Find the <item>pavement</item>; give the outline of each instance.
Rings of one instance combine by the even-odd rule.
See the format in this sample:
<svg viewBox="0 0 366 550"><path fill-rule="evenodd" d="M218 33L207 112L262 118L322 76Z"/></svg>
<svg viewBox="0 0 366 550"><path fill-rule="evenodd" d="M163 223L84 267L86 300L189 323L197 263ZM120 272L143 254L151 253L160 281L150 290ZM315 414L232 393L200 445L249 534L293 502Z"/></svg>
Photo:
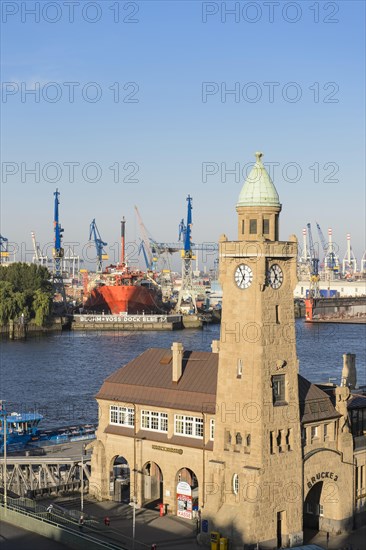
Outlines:
<svg viewBox="0 0 366 550"><path fill-rule="evenodd" d="M330 535L329 544L327 547L326 536L326 532L317 532L306 530L304 534L304 538L307 544L316 544L325 549L338 550L366 550L366 526L363 527L350 533L338 535Z"/></svg>
<svg viewBox="0 0 366 550"><path fill-rule="evenodd" d="M135 550L150 550L152 545L156 544L158 549L167 549L190 550L200 547L196 540L196 522L171 516L160 517L158 510L146 508L135 509ZM133 508L127 504L106 501L100 502L85 496L84 501L84 510L85 518L91 517L99 520L98 524L89 525L85 524L83 528L83 532L112 543L121 544L129 550L133 548ZM65 509L80 510L80 496L75 497L60 497L53 499L43 499L38 502L47 506L50 502ZM106 526L104 522L104 517L109 517L110 525Z"/></svg>
<svg viewBox="0 0 366 550"><path fill-rule="evenodd" d="M62 544L26 530L12 524L1 522L0 529L0 550L65 550L66 546Z"/></svg>
<svg viewBox="0 0 366 550"><path fill-rule="evenodd" d="M136 509L135 524L135 550L150 550L152 544L157 544L157 549L176 550L190 550L201 547L196 541L196 522L171 516L160 517L158 511L154 509L143 508ZM92 534L98 538L123 545L129 550L133 547L132 539L133 523L133 508L127 504L108 501L99 502L86 496L84 500L84 509L85 513L98 519L100 523L97 527L84 527L85 532ZM331 535L328 547L326 541L326 533L307 530L304 535L305 544L316 544L325 549L334 550L366 550L366 526L348 534L338 535ZM78 510L80 509L80 496L43 500L39 503L53 502L64 508ZM104 526L104 519L107 515L110 519L110 527Z"/></svg>

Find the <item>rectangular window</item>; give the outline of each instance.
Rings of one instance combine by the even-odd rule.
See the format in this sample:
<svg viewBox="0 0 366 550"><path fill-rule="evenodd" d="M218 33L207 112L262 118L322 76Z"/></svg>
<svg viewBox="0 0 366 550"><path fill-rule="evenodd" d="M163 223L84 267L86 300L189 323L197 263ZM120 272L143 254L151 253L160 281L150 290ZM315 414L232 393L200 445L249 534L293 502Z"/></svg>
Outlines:
<svg viewBox="0 0 366 550"><path fill-rule="evenodd" d="M203 436L203 419L199 418L195 418L194 429L195 436L198 437L202 438Z"/></svg>
<svg viewBox="0 0 366 550"><path fill-rule="evenodd" d="M257 220L255 219L251 219L250 222L250 226L249 230L250 234L256 234L257 232Z"/></svg>
<svg viewBox="0 0 366 550"><path fill-rule="evenodd" d="M134 427L134 409L127 407L119 407L111 404L110 409L110 423L116 425L120 425L128 427Z"/></svg>
<svg viewBox="0 0 366 550"><path fill-rule="evenodd" d="M274 375L276 376L272 376L272 383L273 399L273 403L274 405L278 404L282 404L286 403L285 388L285 375Z"/></svg>
<svg viewBox="0 0 366 550"><path fill-rule="evenodd" d="M242 234L244 234L245 225L245 221L243 219L242 221Z"/></svg>
<svg viewBox="0 0 366 550"><path fill-rule="evenodd" d="M268 235L269 233L269 219L263 219L263 233L264 235Z"/></svg>
<svg viewBox="0 0 366 550"><path fill-rule="evenodd" d="M168 430L168 414L166 413L155 411L141 410L141 425L143 429L154 431L165 432L165 434Z"/></svg>
<svg viewBox="0 0 366 550"><path fill-rule="evenodd" d="M175 435L181 435L198 438L203 438L203 419L198 417L189 416L181 415L175 415Z"/></svg>
<svg viewBox="0 0 366 550"><path fill-rule="evenodd" d="M214 441L215 424L215 419L210 419L210 440L213 441Z"/></svg>
<svg viewBox="0 0 366 550"><path fill-rule="evenodd" d="M311 429L311 439L312 441L318 437L318 426L312 426Z"/></svg>
<svg viewBox="0 0 366 550"><path fill-rule="evenodd" d="M113 424L118 424L118 406L116 406L112 405L111 407L110 405L110 423Z"/></svg>
<svg viewBox="0 0 366 550"><path fill-rule="evenodd" d="M324 430L324 439L329 437L328 424L324 424L323 428Z"/></svg>
<svg viewBox="0 0 366 550"><path fill-rule="evenodd" d="M184 416L182 415L175 415L175 433L178 435L183 435L184 433Z"/></svg>

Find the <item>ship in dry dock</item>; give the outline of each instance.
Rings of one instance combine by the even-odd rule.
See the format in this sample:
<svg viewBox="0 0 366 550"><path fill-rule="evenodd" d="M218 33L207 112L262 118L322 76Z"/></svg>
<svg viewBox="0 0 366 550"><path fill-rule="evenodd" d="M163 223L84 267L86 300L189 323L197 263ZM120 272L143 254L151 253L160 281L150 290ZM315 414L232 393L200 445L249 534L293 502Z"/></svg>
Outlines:
<svg viewBox="0 0 366 550"><path fill-rule="evenodd" d="M110 266L93 281L90 285L84 303L83 307L86 311L101 312L114 314L127 313L131 314L146 313L161 313L165 311L163 307L162 297L160 287L153 275L139 270L134 270L128 267L125 258L125 220L123 219L121 223L121 257L119 265L114 266Z"/></svg>

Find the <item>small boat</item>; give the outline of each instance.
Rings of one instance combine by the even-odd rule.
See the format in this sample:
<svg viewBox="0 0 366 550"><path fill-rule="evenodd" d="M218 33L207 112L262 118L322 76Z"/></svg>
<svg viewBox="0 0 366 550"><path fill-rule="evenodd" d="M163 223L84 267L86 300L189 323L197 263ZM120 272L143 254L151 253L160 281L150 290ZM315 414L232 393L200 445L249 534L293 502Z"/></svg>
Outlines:
<svg viewBox="0 0 366 550"><path fill-rule="evenodd" d="M0 401L0 454L4 454L4 426L6 423L6 442L7 450L12 451L22 450L31 442L37 441L39 437L38 423L44 418L41 414L28 412L29 413L16 413L18 412L7 413L4 407L4 402Z"/></svg>
<svg viewBox="0 0 366 550"><path fill-rule="evenodd" d="M96 426L90 424L75 426L68 426L43 430L38 429L38 425L44 417L38 413L16 413L18 412L7 413L4 406L4 402L0 400L0 454L4 454L4 419L6 419L6 444L7 452L13 452L22 451L36 447L40 447L74 441L89 440L95 438Z"/></svg>

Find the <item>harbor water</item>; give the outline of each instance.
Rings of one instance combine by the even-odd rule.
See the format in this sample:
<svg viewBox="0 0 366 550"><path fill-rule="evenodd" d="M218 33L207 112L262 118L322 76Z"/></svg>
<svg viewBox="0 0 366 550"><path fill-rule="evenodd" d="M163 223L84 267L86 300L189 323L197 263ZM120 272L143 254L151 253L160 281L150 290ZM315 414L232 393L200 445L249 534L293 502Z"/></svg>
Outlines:
<svg viewBox="0 0 366 550"><path fill-rule="evenodd" d="M88 332L67 332L32 338L25 341L2 341L0 353L0 398L6 401L8 412L21 412L36 411L44 415L43 428L97 421L97 405L94 397L107 376L150 347L170 348L173 341L183 342L184 349L210 351L212 339L219 339L220 325L210 325L202 330L188 330L176 332ZM366 325L322 324L307 324L301 319L296 319L297 351L300 363L300 373L313 382L340 382L344 353L355 353L359 386L366 384Z"/></svg>

